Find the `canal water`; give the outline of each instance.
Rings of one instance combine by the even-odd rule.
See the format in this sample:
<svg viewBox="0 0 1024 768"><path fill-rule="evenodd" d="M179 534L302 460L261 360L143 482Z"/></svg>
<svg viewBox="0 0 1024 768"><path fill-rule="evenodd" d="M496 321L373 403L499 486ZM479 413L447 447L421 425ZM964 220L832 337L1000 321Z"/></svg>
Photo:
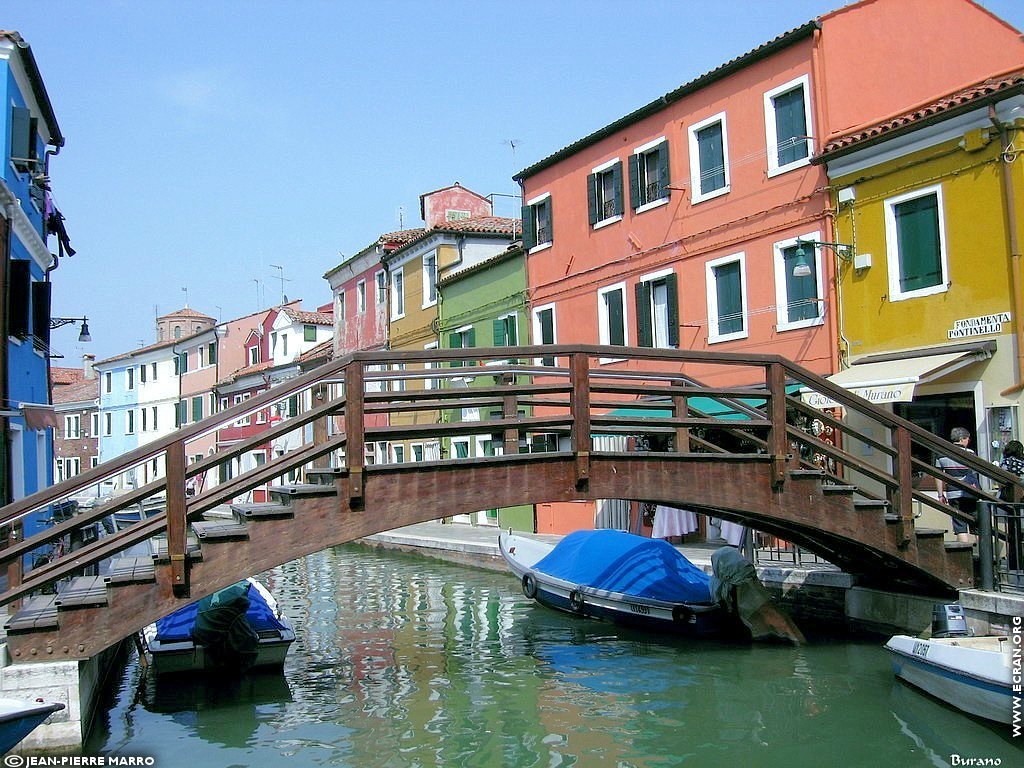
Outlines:
<svg viewBox="0 0 1024 768"><path fill-rule="evenodd" d="M967 765L955 758L991 758L1003 766L1022 765L1022 753L1005 726L988 726L896 682L880 642L818 637L805 647L728 645L658 637L557 613L525 599L512 575L456 566L413 555L346 545L280 567L264 576L299 631L282 675L258 675L228 684L204 680L151 679L131 657L113 685L91 734L85 755L153 756L158 766L285 766L615 766L918 766Z"/></svg>

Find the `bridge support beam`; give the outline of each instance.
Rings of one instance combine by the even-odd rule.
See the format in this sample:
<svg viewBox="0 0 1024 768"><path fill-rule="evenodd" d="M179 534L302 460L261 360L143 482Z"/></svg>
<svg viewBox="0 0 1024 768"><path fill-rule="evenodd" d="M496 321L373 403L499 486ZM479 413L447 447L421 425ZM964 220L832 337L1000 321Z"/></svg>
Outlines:
<svg viewBox="0 0 1024 768"><path fill-rule="evenodd" d="M167 509L167 552L170 563L170 575L173 592L175 596L183 597L189 595L188 565L186 554L187 532L187 513L185 491L185 445L180 441L169 447L166 453L166 474L167 488L166 493Z"/></svg>
<svg viewBox="0 0 1024 768"><path fill-rule="evenodd" d="M570 358L570 380L572 388L571 400L572 426L572 449L575 456L576 478L576 488L582 490L588 487L590 476L590 454L592 447L590 408L589 356L584 353L574 353Z"/></svg>
<svg viewBox="0 0 1024 768"><path fill-rule="evenodd" d="M773 489L778 490L783 487L786 477L786 466L789 459L789 447L787 433L785 371L780 363L772 363L767 366L766 375L766 384L771 396L769 405L771 425L768 438L769 448L772 459L771 484Z"/></svg>

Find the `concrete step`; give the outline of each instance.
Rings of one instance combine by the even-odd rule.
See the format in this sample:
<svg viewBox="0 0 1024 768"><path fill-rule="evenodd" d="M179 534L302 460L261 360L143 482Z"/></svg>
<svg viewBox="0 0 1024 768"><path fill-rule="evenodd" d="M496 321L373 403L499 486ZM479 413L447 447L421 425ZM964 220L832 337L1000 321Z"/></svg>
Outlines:
<svg viewBox="0 0 1024 768"><path fill-rule="evenodd" d="M242 522L232 521L199 521L191 524L192 530L200 541L217 540L232 540L247 539L249 534L246 524Z"/></svg>
<svg viewBox="0 0 1024 768"><path fill-rule="evenodd" d="M117 558L112 561L110 569L105 578L108 584L113 586L127 584L146 583L155 581L155 567L152 557L135 556Z"/></svg>
<svg viewBox="0 0 1024 768"><path fill-rule="evenodd" d="M59 627L58 610L55 603L57 595L44 595L27 599L20 610L6 623L5 628L9 633L54 629Z"/></svg>
<svg viewBox="0 0 1024 768"><path fill-rule="evenodd" d="M54 604L59 609L82 608L89 607L104 606L108 605L107 584L105 578L98 576L83 576L74 578L58 591Z"/></svg>
<svg viewBox="0 0 1024 768"><path fill-rule="evenodd" d="M237 519L241 521L260 519L289 518L294 517L294 511L287 505L271 502L240 504L232 504L230 508Z"/></svg>

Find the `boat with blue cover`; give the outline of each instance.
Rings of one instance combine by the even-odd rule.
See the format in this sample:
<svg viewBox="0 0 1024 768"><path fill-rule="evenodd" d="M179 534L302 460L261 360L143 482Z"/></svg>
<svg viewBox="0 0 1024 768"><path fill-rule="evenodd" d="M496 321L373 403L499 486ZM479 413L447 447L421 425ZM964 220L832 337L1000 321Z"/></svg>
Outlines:
<svg viewBox="0 0 1024 768"><path fill-rule="evenodd" d="M663 540L646 538L614 530L583 530L566 535L557 545L507 531L499 534L499 550L513 572L520 580L524 594L546 606L578 615L696 637L744 635L743 625L713 599L709 575L688 560L674 547Z"/></svg>
<svg viewBox="0 0 1024 768"><path fill-rule="evenodd" d="M293 625L280 611L275 599L262 584L251 578L214 593L171 614L146 627L142 633L143 648L154 671L159 674L212 670L238 674L254 668L281 667L295 636Z"/></svg>

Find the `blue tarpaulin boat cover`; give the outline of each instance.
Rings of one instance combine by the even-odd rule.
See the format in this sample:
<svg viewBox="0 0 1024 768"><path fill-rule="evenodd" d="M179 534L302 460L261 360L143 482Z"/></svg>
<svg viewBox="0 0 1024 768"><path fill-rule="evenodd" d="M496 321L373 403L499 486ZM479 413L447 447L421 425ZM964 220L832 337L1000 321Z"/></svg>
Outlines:
<svg viewBox="0 0 1024 768"><path fill-rule="evenodd" d="M191 631L196 621L198 608L203 601L198 601L179 610L157 621L157 639L164 642L192 641ZM256 588L248 589L249 606L246 617L252 629L258 633L265 630L284 629L284 625L275 617L273 612ZM226 589L233 589L234 585Z"/></svg>
<svg viewBox="0 0 1024 768"><path fill-rule="evenodd" d="M710 602L709 576L685 558L675 547L660 539L651 539L613 530L576 531L566 536L549 554L535 565L535 570L579 585L667 602L704 603Z"/></svg>

